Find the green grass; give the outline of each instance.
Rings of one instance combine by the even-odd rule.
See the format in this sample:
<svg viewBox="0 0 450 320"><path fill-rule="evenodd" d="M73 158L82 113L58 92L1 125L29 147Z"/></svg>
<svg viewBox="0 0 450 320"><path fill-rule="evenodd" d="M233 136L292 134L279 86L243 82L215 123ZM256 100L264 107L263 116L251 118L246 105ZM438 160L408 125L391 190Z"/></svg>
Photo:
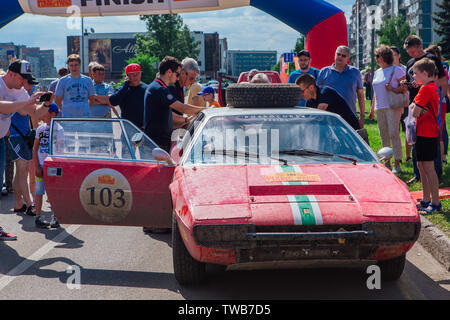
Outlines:
<svg viewBox="0 0 450 320"><path fill-rule="evenodd" d="M436 213L425 217L429 220L450 237L450 199L442 200L443 209L443 213ZM381 139L376 119L372 120L367 119L370 112L370 101L366 101L366 112L365 127L369 135L370 147L377 153L382 147ZM413 167L412 162L406 162L404 158L401 164L402 172L397 176L406 183L409 179L413 177ZM442 179L444 185L439 187L450 187L450 159L448 164L443 163L443 174ZM414 183L408 186L410 191L414 191L423 190L420 182ZM404 133L401 131L401 137L404 157L405 157L404 138ZM447 128L450 128L450 114L446 118Z"/></svg>

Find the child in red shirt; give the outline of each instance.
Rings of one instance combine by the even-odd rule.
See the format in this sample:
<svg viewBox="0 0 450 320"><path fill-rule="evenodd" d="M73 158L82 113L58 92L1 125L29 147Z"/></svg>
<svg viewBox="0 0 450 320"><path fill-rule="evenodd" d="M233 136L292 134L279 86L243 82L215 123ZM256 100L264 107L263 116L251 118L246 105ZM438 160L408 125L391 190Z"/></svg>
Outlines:
<svg viewBox="0 0 450 320"><path fill-rule="evenodd" d="M418 206L419 211L423 214L429 214L438 211L442 211L442 206L439 200L439 183L434 164L434 160L438 155L438 145L440 142L440 131L437 119L437 115L439 112L439 96L438 89L433 79L436 73L436 67L433 61L427 58L425 58L414 64L413 69L416 83L422 86L414 100L414 105L412 109L413 116L417 118L417 140L415 144L419 170L423 189L423 198Z"/></svg>

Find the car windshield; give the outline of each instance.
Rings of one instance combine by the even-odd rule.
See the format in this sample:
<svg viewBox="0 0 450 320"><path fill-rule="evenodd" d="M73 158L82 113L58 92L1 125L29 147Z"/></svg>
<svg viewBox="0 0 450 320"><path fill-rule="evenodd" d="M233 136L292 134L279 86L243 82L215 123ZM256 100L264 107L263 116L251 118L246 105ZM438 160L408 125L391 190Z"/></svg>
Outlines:
<svg viewBox="0 0 450 320"><path fill-rule="evenodd" d="M194 164L278 164L282 163L297 164L345 163L378 162L376 158L366 145L359 138L356 132L337 117L331 114L254 114L246 115L216 116L209 119L194 143L186 162Z"/></svg>

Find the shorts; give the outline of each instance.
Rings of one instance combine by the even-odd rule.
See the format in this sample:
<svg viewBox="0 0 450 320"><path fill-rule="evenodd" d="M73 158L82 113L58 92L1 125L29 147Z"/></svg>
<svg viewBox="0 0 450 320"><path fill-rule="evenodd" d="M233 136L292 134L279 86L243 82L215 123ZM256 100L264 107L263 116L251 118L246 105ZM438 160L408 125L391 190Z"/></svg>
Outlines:
<svg viewBox="0 0 450 320"><path fill-rule="evenodd" d="M417 136L417 141L416 139L415 147L417 159L417 161L434 161L434 160L438 155L438 149L439 137L432 137L434 138L427 137L423 137Z"/></svg>
<svg viewBox="0 0 450 320"><path fill-rule="evenodd" d="M19 158L27 162L29 162L32 158L32 151L28 146L24 139L22 137L18 136L10 136L8 146L10 154L11 160L14 161L18 160Z"/></svg>
<svg viewBox="0 0 450 320"><path fill-rule="evenodd" d="M44 181L43 177L37 177L35 178L36 182L36 187L35 194L38 195L44 195L45 193L45 188Z"/></svg>

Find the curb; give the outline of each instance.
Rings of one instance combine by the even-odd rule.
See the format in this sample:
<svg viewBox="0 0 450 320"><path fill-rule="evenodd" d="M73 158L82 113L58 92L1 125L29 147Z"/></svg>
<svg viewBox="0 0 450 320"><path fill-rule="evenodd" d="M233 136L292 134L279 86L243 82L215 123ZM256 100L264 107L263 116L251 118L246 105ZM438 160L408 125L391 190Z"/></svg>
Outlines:
<svg viewBox="0 0 450 320"><path fill-rule="evenodd" d="M447 271L450 271L450 239L440 230L436 227L427 219L421 215L421 229L418 241L427 251L431 253L433 257L441 263Z"/></svg>

